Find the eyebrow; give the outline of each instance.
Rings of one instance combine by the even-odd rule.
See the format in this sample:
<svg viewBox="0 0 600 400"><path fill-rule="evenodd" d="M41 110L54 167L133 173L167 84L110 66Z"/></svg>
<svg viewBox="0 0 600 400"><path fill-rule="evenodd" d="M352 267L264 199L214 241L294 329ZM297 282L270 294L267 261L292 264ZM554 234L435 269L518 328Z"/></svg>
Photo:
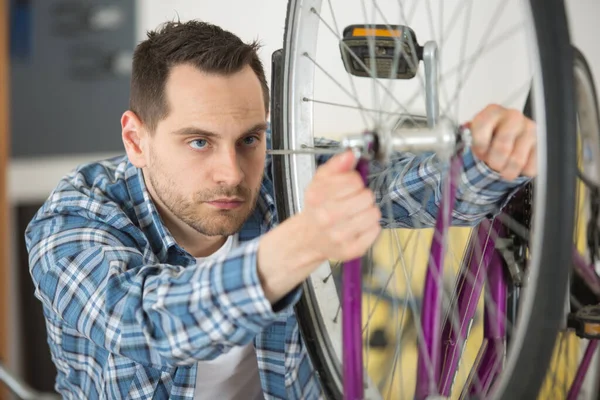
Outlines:
<svg viewBox="0 0 600 400"><path fill-rule="evenodd" d="M190 136L195 135L207 137L212 138L218 138L222 136L220 134L195 127L184 127L173 132L174 135L181 136ZM243 136L251 134L255 134L266 131L268 127L266 123L262 122L253 126L249 129L244 132L241 136Z"/></svg>

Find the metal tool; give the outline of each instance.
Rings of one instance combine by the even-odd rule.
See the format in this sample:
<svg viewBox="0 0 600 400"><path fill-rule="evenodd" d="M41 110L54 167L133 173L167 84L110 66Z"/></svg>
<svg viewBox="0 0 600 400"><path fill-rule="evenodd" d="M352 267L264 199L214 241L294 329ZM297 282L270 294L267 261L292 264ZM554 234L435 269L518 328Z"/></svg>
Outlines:
<svg viewBox="0 0 600 400"><path fill-rule="evenodd" d="M341 147L321 148L310 148L306 148L296 149L268 149L266 154L275 155L300 155L304 154L313 155L333 155L338 154L345 151L345 149Z"/></svg>

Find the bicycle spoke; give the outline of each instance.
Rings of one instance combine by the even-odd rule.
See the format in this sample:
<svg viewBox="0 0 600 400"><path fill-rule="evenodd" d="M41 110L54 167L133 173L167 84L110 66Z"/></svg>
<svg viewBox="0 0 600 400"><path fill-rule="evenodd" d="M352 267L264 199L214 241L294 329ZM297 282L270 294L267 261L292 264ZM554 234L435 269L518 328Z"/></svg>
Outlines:
<svg viewBox="0 0 600 400"><path fill-rule="evenodd" d="M373 77L376 77L375 52L375 35L367 35L367 40L369 51L370 67L369 65L370 70L369 74ZM376 79L373 79L371 87L372 91L372 97L375 104L375 108L379 110L380 109L378 88L375 83ZM365 0L361 0L361 3L363 12L364 20L367 21L369 20L366 9ZM381 129L380 120L381 122L381 113L376 113L376 129ZM374 31L375 27L373 23L368 29L368 25L364 25L368 33L370 30Z"/></svg>
<svg viewBox="0 0 600 400"><path fill-rule="evenodd" d="M338 319L340 314L341 308L341 303L340 306L339 305L335 315L333 319L333 322L336 323L338 322Z"/></svg>
<svg viewBox="0 0 600 400"><path fill-rule="evenodd" d="M400 325L398 325L398 314L396 311L396 322L395 326L397 327L396 344L392 363L393 363L391 374L390 385L388 389L388 393L391 393L396 376L397 361L400 357L402 345L401 342L402 336L401 334L403 330L404 324L404 317L406 314L406 308L403 308L402 318L400 320ZM399 374L400 386L401 388L405 387L403 380L403 374L401 373ZM397 310L396 304L393 304L393 309ZM394 282L394 286L396 286L396 279ZM395 302L397 302L395 295L394 297ZM407 284L411 284L408 281Z"/></svg>
<svg viewBox="0 0 600 400"><path fill-rule="evenodd" d="M464 60L469 68L469 72L472 71L472 66L480 57L489 52L502 45L519 33L519 29L524 25L520 22L513 25L497 37L489 41L487 46L478 48ZM439 85L442 86L444 82L460 72L460 70L465 67L464 63L458 63L440 74ZM405 103L406 105L401 109L410 108L419 97L423 95L421 91L415 91L408 99ZM443 110L441 113L442 116L447 115L447 110ZM463 81L467 79L470 75L465 75ZM400 107L395 112L401 112ZM461 88L456 92L459 93ZM450 100L451 103L454 100Z"/></svg>
<svg viewBox="0 0 600 400"><path fill-rule="evenodd" d="M414 371L406 369L417 351L421 367L417 373L424 378L437 376L432 367L440 362L444 381L435 383L442 396L448 396L442 384L451 385L449 398L461 396L461 386L474 395L479 389L484 397L492 392L490 377L499 382L506 360L516 361L515 370L527 365L518 346L534 344L527 332L537 330L533 319L515 319L496 303L499 288L492 272L487 276L492 249L494 262L510 262L509 238L527 246L526 278L533 278L537 269L529 248L530 226L504 210L485 222L491 229L476 227L470 229L446 226L439 232L433 229L438 214L444 214L447 192L429 175L447 177L448 159L430 164L426 157L392 151L389 168L375 160L367 178L376 190L377 201L382 213L381 223L388 237L383 237L364 255L363 279L362 338L367 352L363 357L364 366L371 379L364 383L386 398L411 398ZM414 50L417 43L410 35L394 36L395 26L402 25L413 29L422 46L430 40L437 42L439 115L455 124L481 102L491 102L516 108L531 87L536 70L506 84L497 79L488 86L501 94L472 85L475 78L484 75L487 65L503 52L514 55L515 63L499 58L518 69L522 55L510 52L509 44L531 25L531 21L504 11L507 2L498 1L496 5L465 0L449 4L428 0L386 2L381 0L354 0L335 4L328 0L296 4L290 15L296 23L290 39L293 63L310 67L311 73L302 78L303 69L297 68L295 86L302 95L293 100L307 115L296 115L293 108L287 107L296 137L309 137L315 131L338 135L368 130L383 134L411 126L422 127L427 120L422 109L430 109L424 92L426 75ZM325 339L331 340L337 357L345 353L340 347L340 306L328 302L334 277L339 295L338 269L332 260L331 271L320 269L317 276L328 284L319 294L318 301L328 318L312 322L316 327L326 321ZM434 308L443 324L443 339L455 342L452 346L444 344L440 359L429 347L429 322L421 304L424 297L431 301L432 272L435 292L439 290L440 304ZM294 176L292 192L307 183L300 176L309 157L284 157L275 160L286 162L298 160L299 164L289 164L286 172ZM327 340L313 356L339 368L339 359L330 355ZM407 85L395 76L404 67L416 66L417 74ZM300 150L326 153L342 152L340 145L322 146L316 144ZM333 114L323 114L328 125L321 127L309 110L329 109ZM431 243L443 243L442 254L430 260ZM364 37L350 37L346 30L353 26L368 32ZM463 226L470 215L462 216L460 208L450 216ZM319 28L319 36L333 51L316 46L315 26ZM557 394L561 391L567 377L557 370ZM502 340L492 340L490 333L505 325ZM532 292L536 298L535 282L528 281L520 292ZM386 348L378 346L375 335L384 334ZM386 36L385 52L378 48L380 39L378 35ZM319 86L311 74L313 67L324 84ZM289 140L291 149L310 141ZM524 333L514 327L517 321L530 329ZM422 274L427 274L427 292L423 294ZM363 73L349 73L347 61ZM554 283L546 276L541 280L551 287ZM428 173L421 175L418 169L425 165ZM562 350L574 350L567 341ZM313 281L315 290L320 290L318 281ZM319 90L313 95L310 84ZM290 74L295 67L288 61ZM543 260L549 255L544 247ZM520 295L525 304L529 297ZM487 207L482 198L481 208ZM449 363L458 361L456 368Z"/></svg>
<svg viewBox="0 0 600 400"><path fill-rule="evenodd" d="M473 0L468 0L468 6L465 12L467 16L467 20L463 34L461 44L459 65L461 66L459 69L456 90L457 93L460 89L459 88L459 84L463 79L462 75L466 53L467 41L469 29L471 22ZM458 121L460 113L460 97L454 104L456 104L454 115L456 121ZM445 104L449 105L452 104L448 99ZM444 87L446 85L441 85Z"/></svg>
<svg viewBox="0 0 600 400"><path fill-rule="evenodd" d="M367 321L363 323L366 325L363 328L363 333L365 332L366 328L370 322L376 310L380 300L383 296L384 292L386 292L388 287L392 281L394 277L395 271L394 267L392 273L388 277L380 290L380 292L375 301L373 307L367 317ZM397 259L394 261L393 266L397 264L401 256L399 255Z"/></svg>
<svg viewBox="0 0 600 400"><path fill-rule="evenodd" d="M416 228L418 229L420 226L420 221L417 217L413 218L413 222ZM467 272L467 278L472 281L474 281L474 279L471 275L470 277L468 271ZM405 276L407 276L406 270L405 268L403 269L405 272ZM450 318L456 318L453 314ZM508 326L509 324L508 328L511 329L512 329L509 323ZM407 288L407 292L408 291L410 291L410 289L411 288ZM489 294L485 293L486 297L488 297L488 295ZM411 294L410 292L408 297L410 298ZM455 323L454 326L458 326L459 325ZM480 246L476 248L480 250ZM410 282L410 280L408 279L406 280ZM417 323L417 326L419 326L419 323ZM427 198L425 200L426 203L427 199ZM480 258L481 260L481 255Z"/></svg>
<svg viewBox="0 0 600 400"><path fill-rule="evenodd" d="M406 309L407 302L415 319L415 325L417 330L421 330L420 321L420 316L419 312L415 307L414 301L408 300L414 298L411 287L412 271L409 273L406 268L403 256L402 258L403 251L400 251L398 258L402 265L402 270L404 274L404 278L406 283L406 292L404 304L403 309ZM386 202L386 207L389 215L391 215L391 204L388 198ZM390 275L391 278L395 273L398 259L393 263L393 269ZM425 359L426 363L431 367L431 360ZM424 199L426 202L432 192L430 192ZM397 242L397 248L401 250L402 246ZM401 175L397 180L402 181L404 175ZM393 171L387 171L387 174L391 174ZM394 235L394 236L397 241L397 235ZM401 329L403 328L404 324L402 324ZM416 251L416 245L415 248Z"/></svg>
<svg viewBox="0 0 600 400"><path fill-rule="evenodd" d="M460 13L466 6L465 7L466 2L462 1L456 6L452 15L448 20L448 26L444 27L442 37L446 37L446 40L450 39L451 36L454 31L454 27L460 25L455 22L458 21L458 16ZM472 5L472 1L470 1L471 6Z"/></svg>
<svg viewBox="0 0 600 400"><path fill-rule="evenodd" d="M514 103L517 99L521 98L525 98L531 87L531 82L532 81L528 80L520 86L515 89L512 93L508 95L506 99L502 102L499 104L504 104L509 105Z"/></svg>
<svg viewBox="0 0 600 400"><path fill-rule="evenodd" d="M390 69L389 80L388 88L390 92L393 92L396 81L395 77L397 73L399 61L401 56L408 61L405 56L403 50L404 38L403 35L399 41L394 37L395 44L394 48L394 52L392 60L392 68ZM376 9L378 13L383 19L384 23L386 24L387 28L391 30L390 25L387 21L376 0L372 0L373 4ZM381 104L387 105L387 95L385 92L381 101ZM383 110L386 114L390 114L387 110ZM402 9L400 6L400 12Z"/></svg>
<svg viewBox="0 0 600 400"><path fill-rule="evenodd" d="M459 345L455 348L461 355L464 350L467 343L469 331L466 331L464 338L462 332L465 327L464 324L470 324L472 319L462 318L458 315L458 311L454 306L456 300L457 302L459 292L463 288L457 285L458 279L460 279L460 275L456 275L454 279L454 290L449 297L447 309L442 318L442 327L448 323L452 333L459 342ZM461 283L474 286L478 278L473 275L468 267L468 259L464 265L461 261L457 273L464 273L465 280ZM471 259L475 252L479 251L478 257L480 266L477 270L478 276L482 271L481 263L483 260L483 255L481 251L482 247L478 242L479 241L477 229L471 232L476 244L473 246L475 251L470 254ZM474 298L471 293L469 297L469 303L476 301L478 302L481 295L479 295ZM460 368L457 368L454 373L454 382L456 379L456 374L460 373ZM434 235L438 236L435 240L443 240L439 238L440 232L434 231ZM466 254L469 244L467 243L463 260L466 260ZM452 179L455 183L460 177L456 176ZM452 363L456 353L452 353L451 358ZM486 297L486 291L482 290L483 296ZM488 232L488 241L491 229ZM443 370L444 364L439 367ZM478 376L475 376L475 380L478 381ZM442 357L447 356L443 352ZM443 335L440 340L444 340Z"/></svg>
<svg viewBox="0 0 600 400"><path fill-rule="evenodd" d="M438 67L439 71L443 71L443 56L444 42L443 35L441 35L441 28L439 28L440 37L438 38L436 34L435 25L433 18L433 13L431 9L431 0L426 0L425 2L427 10L428 18L431 34L432 39L435 40L438 45ZM438 93L442 93L447 105L449 97L447 90L445 85L441 85L441 90L438 90ZM444 11L444 6L445 2L439 2L439 13L440 11L439 21L440 25L442 24ZM439 84L439 81L433 84Z"/></svg>
<svg viewBox="0 0 600 400"><path fill-rule="evenodd" d="M363 110L364 112L365 108L357 98L356 98L345 88L328 72L313 58L307 53L303 53L303 56L307 57L310 61L334 83L347 95L354 100L357 104L359 109Z"/></svg>
<svg viewBox="0 0 600 400"><path fill-rule="evenodd" d="M482 49L486 47L487 42L490 38L499 21L502 14L506 7L506 5L501 2L499 2L498 6L493 14L492 20L486 32L483 36L477 48ZM465 83L467 78L469 77L478 61L481 59L478 57L468 64L468 68L465 74L459 80L458 87L450 101L446 106L448 108L456 100L460 93ZM446 108L442 113L442 115L446 115L447 111Z"/></svg>
<svg viewBox="0 0 600 400"><path fill-rule="evenodd" d="M342 263L340 262L336 262L332 265L330 265L330 269L332 270L326 277L322 279L322 282L325 283L332 277L334 273L333 270L341 268Z"/></svg>
<svg viewBox="0 0 600 400"><path fill-rule="evenodd" d="M323 24L323 25L327 27L330 32L336 36L340 45L346 49L351 56L359 65L362 68L366 71L373 80L374 84L376 85L389 94L390 98L396 103L399 108L407 114L410 114L407 108L402 105L389 91L386 87L377 80L375 74L373 74L371 69L367 67L361 59L352 51L348 45L344 43L338 35L331 29L330 25L325 22L318 13L314 10L313 12L317 15ZM308 58L321 70L332 80L341 88L343 88L339 82L324 70L311 56L306 53L303 54ZM346 89L342 89L350 96ZM364 109L364 108L359 102L359 106ZM354 100L358 102L358 98Z"/></svg>
<svg viewBox="0 0 600 400"><path fill-rule="evenodd" d="M388 111L378 110L374 108L362 108L355 106L344 104L339 103L313 99L308 98L304 97L302 101L313 102L319 104L321 104L338 107L353 109L364 111L374 112L378 112L382 114L388 114L398 116L405 116L405 113L395 113Z"/></svg>
<svg viewBox="0 0 600 400"><path fill-rule="evenodd" d="M487 46L484 44L479 46L462 62L460 62L453 66L443 73L440 80L443 81L457 74L466 66L472 69L474 65L480 57L486 54L504 44L509 40L513 39L513 36L517 34L524 25L522 22L517 22L493 39L489 39ZM469 77L467 76L463 77L463 81Z"/></svg>
<svg viewBox="0 0 600 400"><path fill-rule="evenodd" d="M413 313L415 321L415 325L418 337L417 342L417 348L421 347L423 349L426 344L421 339L424 335L422 326L421 325L421 313L413 310ZM433 360L430 359L429 355L425 350L423 362L425 362L429 376L430 381L434 382L433 371ZM430 189L427 194L423 199L423 202L420 209L425 209L424 205L428 203L428 199L434 191ZM421 228L421 223L419 219L413 218L412 217L414 226L418 229ZM433 278L443 283L443 276L437 276ZM412 297L412 290L410 285L407 285L407 290ZM437 266L434 265L433 273L437 274ZM442 284L441 290L443 295L445 289L444 285ZM407 273L403 263L403 271L406 277ZM416 253L417 247L415 247L415 253L413 253L413 260ZM435 260L432 260L435 264Z"/></svg>
<svg viewBox="0 0 600 400"><path fill-rule="evenodd" d="M396 74L400 55L405 60L411 69L416 69L418 62L414 46L414 41L410 41L409 45L411 49L413 57L409 59L403 51L404 36L400 39L393 37L395 44L394 58L393 59L392 68L390 72L390 78L394 77ZM377 0L372 0L375 8L389 31L393 30L391 26L377 2ZM390 82L388 89L384 94L386 100L388 97L388 93L391 93L397 79L390 79ZM425 86L424 79L420 73L416 73L420 81L422 90ZM404 20L405 25L409 26L409 25L403 12L403 7L400 7L401 16ZM399 50L395 51L397 47Z"/></svg>
<svg viewBox="0 0 600 400"><path fill-rule="evenodd" d="M481 253L482 247L480 242L478 247L479 251L479 260L481 269L477 269L486 275L485 280L485 285L482 292L484 303L484 332L485 330L485 314L489 314L488 322L497 320L499 311L491 293L487 290L488 284L487 280L489 276L487 271L488 266L483 267L482 263L483 257ZM506 349L506 334L513 330L512 322L504 316L505 320L503 322L505 326L505 336L499 340L493 340L492 344L496 346L496 356L494 365L492 369L493 373L497 374L499 366L502 363ZM497 233L492 227L494 222L492 221L486 237L486 245L496 244L498 240ZM488 387L482 388L482 382L477 378L476 385L478 392L484 391L485 395L491 389ZM479 243L479 238L477 235L475 241ZM469 279L469 275L467 275L467 279ZM470 284L473 284L473 280Z"/></svg>
<svg viewBox="0 0 600 400"><path fill-rule="evenodd" d="M328 0L328 4L330 12L332 17L335 30L337 38L341 36L340 31L331 2L331 0ZM353 77L349 74L347 74L348 78L354 98L358 99L358 94L356 88ZM361 112L361 116L365 127L369 127L366 116L363 109ZM343 53L344 61L346 63L346 57Z"/></svg>
<svg viewBox="0 0 600 400"><path fill-rule="evenodd" d="M477 49L481 49L485 48L487 43L491 36L499 21L503 11L507 8L505 2L498 2L496 9L491 13L490 18L492 20L488 22L487 26L488 26L487 30L484 34L476 47ZM464 79L459 81L459 82L457 93L462 87L464 83ZM479 59L479 57L471 63L470 63L469 67L475 64Z"/></svg>

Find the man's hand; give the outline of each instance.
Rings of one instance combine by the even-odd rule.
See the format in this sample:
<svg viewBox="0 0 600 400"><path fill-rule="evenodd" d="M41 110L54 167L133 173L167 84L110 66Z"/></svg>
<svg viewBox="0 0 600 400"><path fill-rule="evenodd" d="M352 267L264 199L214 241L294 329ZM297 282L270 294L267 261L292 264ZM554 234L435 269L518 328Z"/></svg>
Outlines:
<svg viewBox="0 0 600 400"><path fill-rule="evenodd" d="M537 147L536 124L518 111L504 108L498 105L490 105L475 116L470 125L473 143L472 148L473 154L493 170L497 172L506 180L513 180L521 175L530 177L534 177L537 173Z"/></svg>
<svg viewBox="0 0 600 400"><path fill-rule="evenodd" d="M360 175L354 168L354 155L348 151L334 157L316 171L315 176L305 192L305 206L302 212L307 224L311 226L307 232L309 236L311 249L317 252L317 256L323 260L332 259L343 261L362 256L374 242L381 230L380 222L381 212L375 201L374 193L364 185Z"/></svg>
<svg viewBox="0 0 600 400"><path fill-rule="evenodd" d="M329 161L318 168L305 193L305 205L302 212L291 217L262 237L258 249L258 274L267 299L273 304L303 281L323 262L329 259L344 261L363 256L374 242L381 230L380 222L381 214L376 204L373 192L365 187L359 174L354 169L354 155L348 151L332 157Z"/></svg>

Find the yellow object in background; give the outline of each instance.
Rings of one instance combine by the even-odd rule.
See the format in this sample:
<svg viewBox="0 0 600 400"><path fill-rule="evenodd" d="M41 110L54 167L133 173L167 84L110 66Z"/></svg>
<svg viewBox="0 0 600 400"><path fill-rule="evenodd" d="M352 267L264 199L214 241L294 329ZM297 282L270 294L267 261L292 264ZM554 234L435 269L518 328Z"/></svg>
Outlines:
<svg viewBox="0 0 600 400"><path fill-rule="evenodd" d="M392 310L392 304L386 301L377 301L376 296L365 294L363 298L363 321L369 321L370 328L365 332L365 343L368 342L368 334L378 329L383 329L390 340L386 349L365 349L364 360L369 377L375 382L385 382L382 386L384 399L409 399L413 398L416 381L417 351L415 318L407 318L410 308L403 313L403 307ZM394 297L416 299L422 296L430 248L434 229L398 229L384 231L373 250L373 260L383 277L395 273L387 289ZM448 249L445 266L448 279L453 282L459 268L472 228L452 227L448 233ZM482 342L483 334L483 320L480 316L473 324L455 381L455 387L462 387L467 378ZM403 331L413 331L406 337L402 337L401 348L396 355L397 339L401 326ZM479 300L478 315L483 316L483 300ZM458 399L460 393L454 393L451 398ZM394 362L397 358L397 364L394 370ZM398 250L401 245L403 252Z"/></svg>

